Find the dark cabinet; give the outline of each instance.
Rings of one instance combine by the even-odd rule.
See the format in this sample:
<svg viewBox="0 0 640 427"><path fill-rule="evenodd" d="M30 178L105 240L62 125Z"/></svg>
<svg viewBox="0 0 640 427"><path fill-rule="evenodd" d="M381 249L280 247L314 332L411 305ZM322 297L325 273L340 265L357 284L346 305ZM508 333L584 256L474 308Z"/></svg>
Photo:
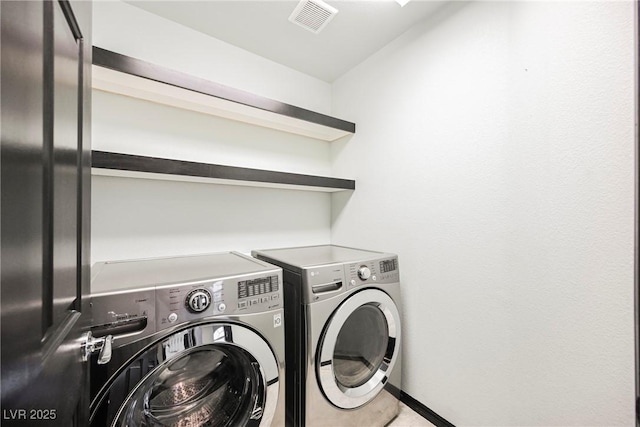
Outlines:
<svg viewBox="0 0 640 427"><path fill-rule="evenodd" d="M48 1L4 2L0 3L1 33L1 146L0 150L1 220L1 359L2 425L28 425L48 422L52 425L85 425L88 411L87 392L87 364L82 361L81 342L90 316L87 296L89 288L90 174L91 2Z"/></svg>

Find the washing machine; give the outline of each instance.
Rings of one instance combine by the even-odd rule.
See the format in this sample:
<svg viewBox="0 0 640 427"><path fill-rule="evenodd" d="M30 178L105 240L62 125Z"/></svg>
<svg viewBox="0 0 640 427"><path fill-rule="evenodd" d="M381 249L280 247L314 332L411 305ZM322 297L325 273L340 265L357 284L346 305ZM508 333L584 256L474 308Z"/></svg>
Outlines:
<svg viewBox="0 0 640 427"><path fill-rule="evenodd" d="M285 309L286 340L286 421L288 426L384 426L398 414L401 385L401 349L400 287L398 259L397 255L331 245L251 251L253 256L283 268Z"/></svg>
<svg viewBox="0 0 640 427"><path fill-rule="evenodd" d="M92 269L91 302L93 314L93 350L101 350L91 355L90 398L90 426L257 426L284 425L285 369L282 269L239 253L230 252L204 255L97 263Z"/></svg>

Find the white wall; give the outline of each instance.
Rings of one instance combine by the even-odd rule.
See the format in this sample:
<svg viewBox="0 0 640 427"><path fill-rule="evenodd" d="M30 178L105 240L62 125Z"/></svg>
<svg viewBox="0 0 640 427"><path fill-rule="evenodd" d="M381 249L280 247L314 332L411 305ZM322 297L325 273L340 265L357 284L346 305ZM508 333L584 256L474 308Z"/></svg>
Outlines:
<svg viewBox="0 0 640 427"><path fill-rule="evenodd" d="M573 426L634 425L633 235L634 153L634 8L632 2L452 2L334 83L334 115L351 117L359 126L353 139L333 145L334 173L354 175L358 188L352 195L338 194L333 196L332 242L399 253L403 286L404 324L404 390L456 425L502 425Z"/></svg>
<svg viewBox="0 0 640 427"><path fill-rule="evenodd" d="M633 54L633 8L631 2L453 2L335 83L332 96L330 85L119 2L95 2L95 45L296 105L356 121L359 130L351 140L331 144L112 95L94 92L93 146L99 149L304 173L355 177L358 189L353 193L327 194L201 184L100 177L93 177L93 260L316 244L329 242L397 252L401 260L404 312L404 388L408 393L457 425L632 425L634 392L633 349Z"/></svg>
<svg viewBox="0 0 640 427"><path fill-rule="evenodd" d="M153 180L101 177L93 180L93 256L95 260L121 259L181 254L191 254L232 250L248 253L253 249L327 243L329 224L329 195L324 193ZM290 206L293 202L301 208L293 210Z"/></svg>
<svg viewBox="0 0 640 427"><path fill-rule="evenodd" d="M93 45L103 48L236 88L322 113L329 114L331 106L330 84L292 69L199 32L117 0L100 0L94 2L93 13Z"/></svg>
<svg viewBox="0 0 640 427"><path fill-rule="evenodd" d="M94 176L92 180L92 261L235 250L249 253L250 249L328 243L330 239L330 196L324 193ZM331 171L329 143L233 121L98 91L93 91L92 149L316 175L329 175ZM331 86L326 83L119 1L99 1L94 4L94 45L297 106L327 113L331 107Z"/></svg>

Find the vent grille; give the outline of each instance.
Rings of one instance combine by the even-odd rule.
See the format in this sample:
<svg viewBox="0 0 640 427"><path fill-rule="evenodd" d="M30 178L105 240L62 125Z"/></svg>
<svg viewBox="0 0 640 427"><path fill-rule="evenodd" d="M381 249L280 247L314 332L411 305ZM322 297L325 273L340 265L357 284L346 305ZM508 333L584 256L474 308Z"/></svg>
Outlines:
<svg viewBox="0 0 640 427"><path fill-rule="evenodd" d="M316 34L320 32L337 13L338 10L320 0L301 0L289 18L290 21Z"/></svg>

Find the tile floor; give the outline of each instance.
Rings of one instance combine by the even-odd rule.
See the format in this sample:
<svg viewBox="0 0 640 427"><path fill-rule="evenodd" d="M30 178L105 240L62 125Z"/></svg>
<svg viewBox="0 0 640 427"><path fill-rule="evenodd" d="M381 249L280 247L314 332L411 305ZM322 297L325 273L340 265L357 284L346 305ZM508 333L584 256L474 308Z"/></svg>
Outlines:
<svg viewBox="0 0 640 427"><path fill-rule="evenodd" d="M418 414L411 409L403 403L400 403L400 408L398 416L390 423L385 427L435 427L434 425Z"/></svg>

